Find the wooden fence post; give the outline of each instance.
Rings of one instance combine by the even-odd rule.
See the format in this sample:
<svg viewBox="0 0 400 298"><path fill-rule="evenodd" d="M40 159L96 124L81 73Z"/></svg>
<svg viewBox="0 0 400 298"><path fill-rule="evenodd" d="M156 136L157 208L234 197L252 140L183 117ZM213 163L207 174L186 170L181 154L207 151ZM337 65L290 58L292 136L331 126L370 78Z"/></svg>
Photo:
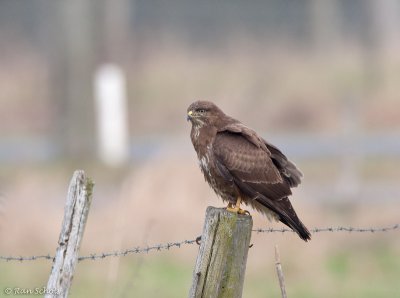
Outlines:
<svg viewBox="0 0 400 298"><path fill-rule="evenodd" d="M252 217L248 215L238 215L230 212L223 208L207 207L206 216L199 252L193 274L193 279L191 288L189 294L189 298L206 297L219 298L221 297L238 298L242 296L244 277L252 227Z"/></svg>
<svg viewBox="0 0 400 298"><path fill-rule="evenodd" d="M54 257L52 270L47 285L47 289L46 298L59 297L67 297L71 285L76 264L78 260L78 254L91 202L93 183L91 179L87 177L82 170L74 171L74 173L70 183L66 202L62 226L55 258Z"/></svg>

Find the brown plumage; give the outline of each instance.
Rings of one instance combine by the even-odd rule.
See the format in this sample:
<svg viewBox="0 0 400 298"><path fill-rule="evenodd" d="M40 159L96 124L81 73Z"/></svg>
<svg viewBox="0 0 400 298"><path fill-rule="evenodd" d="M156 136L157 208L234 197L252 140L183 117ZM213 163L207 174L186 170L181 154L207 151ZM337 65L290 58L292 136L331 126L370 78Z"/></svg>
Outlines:
<svg viewBox="0 0 400 298"><path fill-rule="evenodd" d="M192 124L191 139L199 160L199 164L206 180L216 193L225 201L234 205L239 197L243 202L270 218L275 218L291 228L305 241L312 239L310 233L297 216L288 198L292 194L291 189L301 183L302 174L297 168L279 149L258 136L256 132L247 127L237 120L224 114L214 103L206 101L196 101L188 107L188 119Z"/></svg>

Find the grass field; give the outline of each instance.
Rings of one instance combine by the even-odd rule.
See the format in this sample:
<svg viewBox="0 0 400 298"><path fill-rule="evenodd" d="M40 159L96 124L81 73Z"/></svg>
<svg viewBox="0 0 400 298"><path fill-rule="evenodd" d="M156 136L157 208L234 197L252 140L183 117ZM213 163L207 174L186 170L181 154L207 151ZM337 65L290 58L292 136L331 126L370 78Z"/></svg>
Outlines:
<svg viewBox="0 0 400 298"><path fill-rule="evenodd" d="M291 255L289 263L282 259L288 296L309 298L316 297L400 297L400 285L398 281L400 274L400 265L399 252L378 244L374 246L365 246L361 251L354 249L334 252L323 257L317 266L312 265L308 266ZM178 257L172 257L167 253L155 253L122 258L117 280L110 282L107 272L110 263L106 260L96 261L85 261L79 264L69 297L162 297L169 298L186 297L191 283L193 263L183 261ZM2 263L0 275L2 294L5 298L4 287L16 287L29 289L45 286L47 279L47 275L50 270L50 263L46 261L40 261L33 263ZM272 260L268 260L267 264L255 269L249 264L245 281L243 297L253 298L260 297L280 297L279 287Z"/></svg>
<svg viewBox="0 0 400 298"><path fill-rule="evenodd" d="M174 160L157 159L137 166L134 171L114 174L97 167L87 166L89 175L95 178L96 183L93 201L81 249L81 255L111 251L196 238L201 231L206 205L221 206L220 202L204 182L195 164L188 161L178 165ZM267 297L281 297L274 265L274 245L279 244L288 297L400 297L400 243L399 230L382 233L333 233L329 232L314 234L311 242L305 243L292 233L253 233L251 241L254 245L249 253L243 296L248 298ZM70 173L69 167L62 166L40 167L0 172L8 188L3 188L7 196L2 197L0 207L0 255L31 255L54 254L62 219L66 191ZM192 272L198 249L197 245L189 245L167 251L153 252L95 261L87 260L78 264L69 297L186 297L191 284ZM360 199L347 202L336 193L329 193L330 201L320 201L315 188L327 185L325 180L336 176L334 171L323 175L314 164L306 163L302 167L308 175L303 187L294 193L292 202L303 220L309 228L329 226L381 227L393 225L399 221L396 193L389 193L374 201ZM51 269L51 261L39 260L34 262L0 261L0 297L6 297L4 290L8 288L32 289L45 286ZM394 181L397 172L386 167L380 172L366 165L362 183L381 183L372 173L383 173L385 182ZM283 227L278 223L269 223L259 214L253 212L254 228ZM17 179L7 178L10 172Z"/></svg>

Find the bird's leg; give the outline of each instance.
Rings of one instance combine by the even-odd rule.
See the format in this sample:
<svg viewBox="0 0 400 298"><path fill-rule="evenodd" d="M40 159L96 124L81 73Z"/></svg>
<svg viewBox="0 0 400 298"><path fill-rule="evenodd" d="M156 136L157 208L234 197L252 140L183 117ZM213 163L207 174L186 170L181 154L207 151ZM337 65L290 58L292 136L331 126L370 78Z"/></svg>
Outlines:
<svg viewBox="0 0 400 298"><path fill-rule="evenodd" d="M244 210L240 208L240 204L242 200L240 196L237 199L236 204L233 206L232 202L231 204L230 202L226 208L226 210L234 213L245 214L251 215L250 214L247 210Z"/></svg>

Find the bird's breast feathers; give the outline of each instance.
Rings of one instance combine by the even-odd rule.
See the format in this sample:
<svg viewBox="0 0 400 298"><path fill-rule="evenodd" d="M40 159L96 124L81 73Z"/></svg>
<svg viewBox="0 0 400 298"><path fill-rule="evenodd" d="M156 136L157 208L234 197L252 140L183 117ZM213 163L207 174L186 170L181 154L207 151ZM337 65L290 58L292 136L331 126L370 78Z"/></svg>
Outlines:
<svg viewBox="0 0 400 298"><path fill-rule="evenodd" d="M210 173L211 166L210 162L212 157L213 152L212 151L212 144L208 144L204 149L206 150L199 151L197 152L199 165L200 168L204 174L205 175L211 176L211 171Z"/></svg>
<svg viewBox="0 0 400 298"><path fill-rule="evenodd" d="M203 173L206 174L210 175L210 164L209 166L210 161L209 154L207 153L200 157L199 158L199 165Z"/></svg>

